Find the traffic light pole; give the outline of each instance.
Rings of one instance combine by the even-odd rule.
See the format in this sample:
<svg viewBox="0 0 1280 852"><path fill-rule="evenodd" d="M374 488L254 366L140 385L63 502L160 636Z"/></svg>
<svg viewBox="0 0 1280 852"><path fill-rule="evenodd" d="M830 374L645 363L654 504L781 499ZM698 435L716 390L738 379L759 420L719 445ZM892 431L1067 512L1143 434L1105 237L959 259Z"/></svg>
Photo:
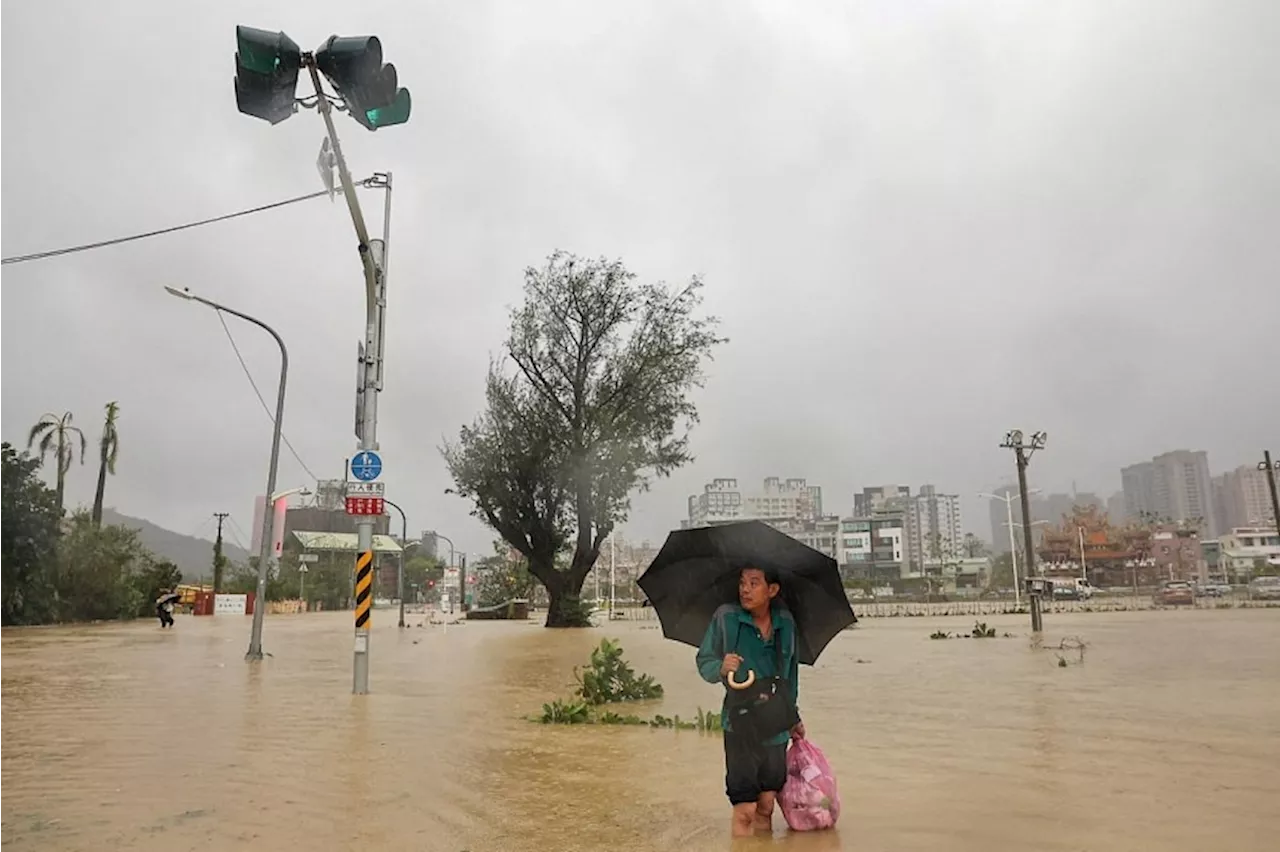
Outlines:
<svg viewBox="0 0 1280 852"><path fill-rule="evenodd" d="M332 117L332 106L325 95L314 57L308 53L303 59L316 92L316 105L324 121L345 198L358 239L358 250L364 274L366 301L366 322L361 389L362 425L359 441L359 450L377 451L377 398L382 350L380 336L380 309L385 300L385 277L375 261L374 252L352 180L345 161ZM370 572L375 516L359 516L357 521L358 543L356 594L356 619L353 664L353 694L367 694L369 678L369 640L371 615L368 596L372 594L370 579L359 572ZM387 177L387 206L390 204L390 175ZM385 233L382 260L385 266Z"/></svg>

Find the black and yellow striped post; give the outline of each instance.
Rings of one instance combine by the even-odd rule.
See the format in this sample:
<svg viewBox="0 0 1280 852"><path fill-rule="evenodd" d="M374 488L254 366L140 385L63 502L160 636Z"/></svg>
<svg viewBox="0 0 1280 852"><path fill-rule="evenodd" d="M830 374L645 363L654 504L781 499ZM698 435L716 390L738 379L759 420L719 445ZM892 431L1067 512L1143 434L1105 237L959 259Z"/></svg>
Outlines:
<svg viewBox="0 0 1280 852"><path fill-rule="evenodd" d="M370 628L372 601L372 571L373 554L370 550L359 554L356 563L355 596L355 627L357 631L363 631L367 632Z"/></svg>

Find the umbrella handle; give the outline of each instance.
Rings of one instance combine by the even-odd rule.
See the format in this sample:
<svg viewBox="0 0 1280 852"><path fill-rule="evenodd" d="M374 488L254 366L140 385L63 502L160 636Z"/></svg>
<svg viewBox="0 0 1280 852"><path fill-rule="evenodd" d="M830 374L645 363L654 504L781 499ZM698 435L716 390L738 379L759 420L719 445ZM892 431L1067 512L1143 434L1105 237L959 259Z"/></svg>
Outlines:
<svg viewBox="0 0 1280 852"><path fill-rule="evenodd" d="M730 672L726 677L726 681L729 686L736 690L742 690L748 688L754 683L756 677L754 670L748 670L747 677L745 680L740 682L736 680L736 672Z"/></svg>

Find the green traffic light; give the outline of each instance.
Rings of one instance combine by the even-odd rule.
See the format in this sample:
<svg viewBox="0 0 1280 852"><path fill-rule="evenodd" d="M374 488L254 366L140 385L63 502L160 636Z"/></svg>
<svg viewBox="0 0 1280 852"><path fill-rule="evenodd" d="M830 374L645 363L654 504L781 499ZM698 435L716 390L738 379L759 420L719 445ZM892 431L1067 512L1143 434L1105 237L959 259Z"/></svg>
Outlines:
<svg viewBox="0 0 1280 852"><path fill-rule="evenodd" d="M273 32L237 25L236 75L234 85L237 106L240 112L275 124L288 118L294 111L295 91L301 65L301 49L283 32Z"/></svg>
<svg viewBox="0 0 1280 852"><path fill-rule="evenodd" d="M244 26L237 26L236 31L239 64L247 70L258 74L271 75L282 73L287 74L300 68L301 60L301 51L298 45L282 32L272 32Z"/></svg>
<svg viewBox="0 0 1280 852"><path fill-rule="evenodd" d="M392 63L383 64L382 44L376 36L339 37L335 35L330 37L314 54L317 69L328 78L344 101L352 117L363 126L372 131L382 127L405 123L411 113L411 100L408 90L398 87L396 68Z"/></svg>
<svg viewBox="0 0 1280 852"><path fill-rule="evenodd" d="M408 89L400 88L397 92L394 101L387 106L365 110L364 115L366 121L360 122L369 129L374 130L383 127L406 123L410 117L411 107L411 97Z"/></svg>

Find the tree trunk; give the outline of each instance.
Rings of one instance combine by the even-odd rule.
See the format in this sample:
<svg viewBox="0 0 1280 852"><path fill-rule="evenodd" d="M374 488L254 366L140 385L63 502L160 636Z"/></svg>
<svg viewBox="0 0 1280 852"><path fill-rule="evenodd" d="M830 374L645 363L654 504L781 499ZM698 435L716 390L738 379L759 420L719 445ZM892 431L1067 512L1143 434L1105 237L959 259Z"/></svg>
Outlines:
<svg viewBox="0 0 1280 852"><path fill-rule="evenodd" d="M551 628L591 627L588 613L581 602L580 596L583 578L579 578L576 584L576 589L570 591L568 583L560 583L547 587L549 603L545 626Z"/></svg>
<svg viewBox="0 0 1280 852"><path fill-rule="evenodd" d="M548 598L548 610L545 626L553 628L578 627L587 627L591 626L587 612L583 609L580 599L581 591L586 575L571 569L565 572L559 571L554 567L554 555L545 558L537 559L531 558L529 562L530 571L546 590Z"/></svg>
<svg viewBox="0 0 1280 852"><path fill-rule="evenodd" d="M63 515L66 473L70 463L64 459L65 449L63 432L58 432L56 468L56 487L55 496L58 515L59 529L61 529L61 523Z"/></svg>
<svg viewBox="0 0 1280 852"><path fill-rule="evenodd" d="M92 522L95 527L100 527L102 522L103 508L107 470L107 461L105 451L101 454L100 465L92 513Z"/></svg>

